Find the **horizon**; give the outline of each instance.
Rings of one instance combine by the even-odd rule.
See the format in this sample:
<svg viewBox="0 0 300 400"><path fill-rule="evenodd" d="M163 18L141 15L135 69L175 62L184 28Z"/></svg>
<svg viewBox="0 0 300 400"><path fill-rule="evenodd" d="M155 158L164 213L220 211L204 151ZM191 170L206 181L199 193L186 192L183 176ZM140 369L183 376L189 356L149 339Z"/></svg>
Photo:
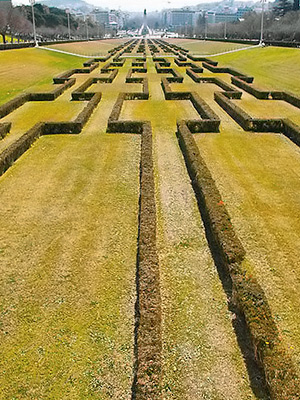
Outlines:
<svg viewBox="0 0 300 400"><path fill-rule="evenodd" d="M119 0L101 1L103 0L83 0L88 4L96 7L100 7L106 9L119 9L125 12L141 12L141 14L146 8L147 12L160 12L165 9L176 8L190 7L194 7L200 4L215 3L222 1L210 0L206 0L202 1L196 0L162 0L164 1L156 0L151 0L153 1L146 0L142 3L138 3L135 1L130 1L126 3L126 8L122 7L122 2ZM22 4L29 5L29 1L24 1L12 0L14 5L18 5ZM249 2L249 0L238 0L244 2ZM40 3L40 1L36 0L36 3Z"/></svg>

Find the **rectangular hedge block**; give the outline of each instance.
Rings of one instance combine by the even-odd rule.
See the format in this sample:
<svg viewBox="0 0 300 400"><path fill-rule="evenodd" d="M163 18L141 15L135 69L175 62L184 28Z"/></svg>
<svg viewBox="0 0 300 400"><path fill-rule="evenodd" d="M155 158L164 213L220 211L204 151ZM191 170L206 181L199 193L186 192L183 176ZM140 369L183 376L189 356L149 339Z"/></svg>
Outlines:
<svg viewBox="0 0 300 400"><path fill-rule="evenodd" d="M268 91L262 91L258 89L244 81L238 78L234 77L232 77L231 80L232 83L236 86L242 89L251 94L255 97L259 99L269 99L271 93Z"/></svg>
<svg viewBox="0 0 300 400"><path fill-rule="evenodd" d="M0 123L0 140L4 138L10 131L11 127L11 123Z"/></svg>
<svg viewBox="0 0 300 400"><path fill-rule="evenodd" d="M30 97L31 95L27 93L26 93L18 96L6 103L0 106L0 118L2 118L9 114L26 103L26 102L30 101Z"/></svg>
<svg viewBox="0 0 300 400"><path fill-rule="evenodd" d="M229 264L242 261L245 255L245 251L240 241L236 235L232 226L231 221L220 194L210 173L205 163L200 155L198 147L194 139L185 122L183 121L177 123L177 134L180 146L184 156L186 163L201 210L210 228L218 247L224 261Z"/></svg>
<svg viewBox="0 0 300 400"><path fill-rule="evenodd" d="M2 175L21 155L28 150L34 141L39 137L40 137L42 133L43 123L38 123L3 151L0 156L0 175Z"/></svg>
<svg viewBox="0 0 300 400"><path fill-rule="evenodd" d="M286 136L297 145L300 146L300 127L291 121L287 119L285 119L281 122L283 122L283 132L285 136Z"/></svg>
<svg viewBox="0 0 300 400"><path fill-rule="evenodd" d="M214 98L217 103L246 131L252 130L251 121L252 123L252 117L244 111L238 106L229 100L224 94L219 92L215 92L214 94Z"/></svg>

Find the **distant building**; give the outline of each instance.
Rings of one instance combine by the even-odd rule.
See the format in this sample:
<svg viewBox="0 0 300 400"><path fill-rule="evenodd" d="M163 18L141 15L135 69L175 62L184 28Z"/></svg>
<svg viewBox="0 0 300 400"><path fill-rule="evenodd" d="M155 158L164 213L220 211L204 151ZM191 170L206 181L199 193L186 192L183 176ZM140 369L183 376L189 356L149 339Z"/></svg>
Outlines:
<svg viewBox="0 0 300 400"><path fill-rule="evenodd" d="M228 14L230 13L215 13L215 23L229 22L233 22L238 20L238 18L236 13Z"/></svg>
<svg viewBox="0 0 300 400"><path fill-rule="evenodd" d="M247 7L248 6L244 7L239 7L237 10L237 18L239 19L243 18L244 15L254 10L253 9L252 7Z"/></svg>
<svg viewBox="0 0 300 400"><path fill-rule="evenodd" d="M109 13L108 11L102 11L95 9L92 14L94 17L95 21L101 25L103 25L108 26L110 22L110 18Z"/></svg>
<svg viewBox="0 0 300 400"><path fill-rule="evenodd" d="M206 13L207 23L209 23L214 24L215 22L215 12L211 11L209 11Z"/></svg>
<svg viewBox="0 0 300 400"><path fill-rule="evenodd" d="M175 10L171 11L168 11L166 15L166 24L169 26L175 27L189 25L189 26L194 25L195 21L195 11L183 10Z"/></svg>

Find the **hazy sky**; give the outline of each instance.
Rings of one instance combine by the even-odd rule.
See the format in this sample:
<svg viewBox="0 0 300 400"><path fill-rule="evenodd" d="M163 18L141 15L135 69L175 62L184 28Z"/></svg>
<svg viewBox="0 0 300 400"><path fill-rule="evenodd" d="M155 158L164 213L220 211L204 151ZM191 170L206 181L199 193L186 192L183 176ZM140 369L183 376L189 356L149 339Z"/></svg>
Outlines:
<svg viewBox="0 0 300 400"><path fill-rule="evenodd" d="M85 0L87 3L104 8L116 9L120 8L124 11L140 11L142 12L145 8L149 11L159 11L164 8L177 8L185 6L196 5L203 2L217 1L215 0L126 0ZM29 4L29 0L13 0L13 3L18 4L22 3L25 4ZM71 4L72 0L70 0ZM35 1L38 2L38 0Z"/></svg>
<svg viewBox="0 0 300 400"><path fill-rule="evenodd" d="M119 0L87 0L89 3L103 7L115 8L119 8L119 6L122 10L135 11L143 11L145 8L150 11L160 10L164 8L177 8L185 6L201 4L201 0L136 0L138 1L132 0L123 1ZM204 0L209 3L209 1ZM210 1L216 1L212 0Z"/></svg>

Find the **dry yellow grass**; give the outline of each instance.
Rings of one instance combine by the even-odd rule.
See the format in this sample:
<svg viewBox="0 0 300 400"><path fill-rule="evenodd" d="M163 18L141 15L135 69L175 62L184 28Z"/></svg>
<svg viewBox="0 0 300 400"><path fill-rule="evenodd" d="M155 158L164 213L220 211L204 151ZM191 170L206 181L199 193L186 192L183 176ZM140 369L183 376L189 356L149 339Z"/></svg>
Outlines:
<svg viewBox="0 0 300 400"><path fill-rule="evenodd" d="M0 398L35 399L130 399L134 351L133 347L136 254L138 215L140 139L138 135L105 134L106 123L119 92L141 90L141 84L125 84L125 76L132 61L127 60L113 83L93 85L89 90L103 92L103 98L80 136L43 136L0 180L0 266L1 273L0 336L1 340L0 363ZM210 253L193 191L175 134L177 119L196 117L195 111L187 101L165 101L160 84L161 75L156 74L153 62L148 59L150 101L126 101L120 118L151 120L153 129L157 209L158 213L158 247L160 260L163 307L163 386L165 399L226 399L247 400L265 397L253 393L244 361L232 325L233 315L228 311L227 300ZM212 107L222 120L220 134L195 134L200 150L214 177L247 253L247 267L255 275L266 292L280 330L296 361L300 363L300 329L298 317L300 204L299 199L300 154L298 148L281 135L245 133L213 100L213 92L220 89L211 84L195 84L185 73L185 68L176 68L185 78L183 84L171 84L174 90L194 90ZM52 103L28 103L4 119L13 122L12 133L1 143L0 152L11 141L39 120L67 120L73 118L85 106L83 102L70 102L70 93L76 86ZM41 54L47 73L29 75L28 86L47 88L55 74L81 63L80 59L62 56L67 65L59 65L61 55L31 48L28 53L28 66L34 64L35 54ZM245 95L239 104L255 115L279 116L282 102L259 102ZM17 62L11 52L0 55L8 67L12 63L17 69ZM287 105L281 111L298 122L298 111ZM89 77L99 75L99 67L90 75L76 75L77 86ZM24 89L20 74L16 81L16 92ZM2 85L8 75L1 63ZM54 74L51 65L55 58L57 63ZM216 74L223 79L229 81L228 75ZM284 64L284 53L277 55ZM212 76L211 72L205 71L203 76ZM238 57L242 64L242 51Z"/></svg>

